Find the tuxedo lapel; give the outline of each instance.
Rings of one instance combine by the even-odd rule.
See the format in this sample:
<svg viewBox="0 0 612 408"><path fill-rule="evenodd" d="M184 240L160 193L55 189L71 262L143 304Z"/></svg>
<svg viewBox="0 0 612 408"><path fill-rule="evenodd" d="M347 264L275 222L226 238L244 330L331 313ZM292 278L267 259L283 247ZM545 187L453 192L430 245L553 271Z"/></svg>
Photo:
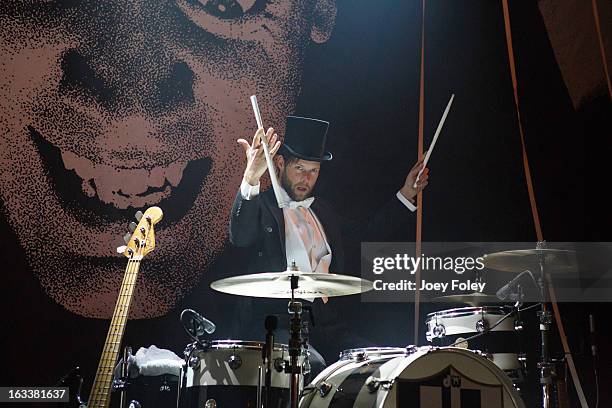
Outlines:
<svg viewBox="0 0 612 408"><path fill-rule="evenodd" d="M264 198L266 207L272 215L277 225L279 233L279 238L281 247L284 254L286 250L285 237L285 227L283 211L281 208L279 208L272 190L270 189L265 192L261 197Z"/></svg>

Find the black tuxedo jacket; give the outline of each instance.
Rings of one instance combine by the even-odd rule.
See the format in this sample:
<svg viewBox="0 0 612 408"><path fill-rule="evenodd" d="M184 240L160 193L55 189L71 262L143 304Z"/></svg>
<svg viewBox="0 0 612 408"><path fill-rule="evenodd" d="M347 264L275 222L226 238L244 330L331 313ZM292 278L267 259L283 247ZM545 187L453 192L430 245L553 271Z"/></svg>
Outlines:
<svg viewBox="0 0 612 408"><path fill-rule="evenodd" d="M285 227L283 210L278 207L273 191L269 189L250 200L243 199L240 190L235 199L231 213L229 237L233 246L249 248L249 273L282 271L287 270L287 265L285 241ZM311 208L318 218L324 230L327 240L332 252L332 262L330 266L330 273L342 273L344 265L344 251L341 231L336 216L325 202L317 198L312 204Z"/></svg>
<svg viewBox="0 0 612 408"><path fill-rule="evenodd" d="M247 273L270 272L287 270L287 263L285 241L285 226L283 212L277 205L273 191L269 189L250 200L243 199L239 190L232 207L229 232L230 241L234 246L245 249L248 262ZM330 266L330 273L342 273L359 276L359 257L357 253L350 263L349 271L345 271L345 249L342 236L351 237L350 253L359 252L359 240L376 241L410 240L414 233L414 215L394 196L368 222L354 223L340 223L339 219L327 203L318 198L312 203L311 208L321 223L332 252L332 262ZM311 342L329 361L333 361L338 351L348 348L372 346L367 340L356 336L348 329L346 318L338 301L332 300L324 306L318 298L313 304L317 327L311 333ZM251 339L263 338L265 333L263 321L267 314L276 314L282 318L279 328L287 327L289 323L282 320L286 318L287 300L244 297L236 298L234 315L232 319L232 332L240 338ZM287 342L288 332L277 333L279 342Z"/></svg>
<svg viewBox="0 0 612 408"><path fill-rule="evenodd" d="M243 199L239 190L236 196L231 212L229 234L230 241L234 246L248 249L249 262L248 273L282 271L287 270L287 264L285 242L285 226L283 212L277 205L274 193L269 189L250 200ZM338 217L327 203L319 198L312 203L311 208L318 218L323 228L332 252L332 262L330 266L330 273L345 273L345 262L343 236L350 236L356 241L411 241L414 236L414 215L394 196L367 222L340 222Z"/></svg>

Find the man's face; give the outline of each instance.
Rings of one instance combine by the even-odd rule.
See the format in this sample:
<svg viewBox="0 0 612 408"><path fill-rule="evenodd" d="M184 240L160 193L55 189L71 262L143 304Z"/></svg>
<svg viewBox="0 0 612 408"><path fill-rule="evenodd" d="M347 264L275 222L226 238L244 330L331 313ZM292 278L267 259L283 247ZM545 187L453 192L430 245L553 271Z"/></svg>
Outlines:
<svg viewBox="0 0 612 408"><path fill-rule="evenodd" d="M280 156L282 160L279 161L280 167L279 171L282 186L291 198L295 201L301 201L311 196L315 185L319 175L320 167L320 163L318 162L299 159L298 160L286 161Z"/></svg>
<svg viewBox="0 0 612 408"><path fill-rule="evenodd" d="M0 68L0 195L5 213L46 293L70 311L89 317L108 317L113 310L125 263L115 252L135 211L155 204L164 210L164 220L157 226L157 248L143 263L130 316L138 318L164 315L195 283L226 242L227 217L234 194L240 183L243 155L235 140L252 134L255 127L248 96L257 94L265 123L277 127L293 111L300 84L301 64L308 40L325 41L330 33L335 13L333 1L210 1L198 0L153 1L135 0L107 1L6 1L0 5L0 54L4 60Z"/></svg>

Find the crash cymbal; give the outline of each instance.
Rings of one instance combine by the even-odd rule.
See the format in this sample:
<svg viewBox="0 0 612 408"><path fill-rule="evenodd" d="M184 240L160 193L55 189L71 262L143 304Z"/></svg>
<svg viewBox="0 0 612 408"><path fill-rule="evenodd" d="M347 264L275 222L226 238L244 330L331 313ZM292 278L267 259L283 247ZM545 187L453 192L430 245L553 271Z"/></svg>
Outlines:
<svg viewBox="0 0 612 408"><path fill-rule="evenodd" d="M484 303L499 303L500 301L495 295L491 295L478 292L475 292L467 294L460 294L448 295L437 297L432 299L432 301L437 302L464 303L473 306L477 306Z"/></svg>
<svg viewBox="0 0 612 408"><path fill-rule="evenodd" d="M372 282L356 277L344 275L325 273L315 273L295 271L285 271L283 272L268 272L236 276L223 279L211 283L211 288L220 292L236 295L269 298L291 298L290 277L293 275L298 277L298 287L295 291L295 298L308 298L331 297L355 294L366 292L373 288Z"/></svg>
<svg viewBox="0 0 612 408"><path fill-rule="evenodd" d="M484 255L484 265L488 268L500 271L519 273L525 270L529 270L534 273L539 273L540 269L540 258L543 258L545 263L545 271L551 274L559 274L576 272L578 268L576 253L575 251L554 249L528 249L524 250L511 250L488 254Z"/></svg>

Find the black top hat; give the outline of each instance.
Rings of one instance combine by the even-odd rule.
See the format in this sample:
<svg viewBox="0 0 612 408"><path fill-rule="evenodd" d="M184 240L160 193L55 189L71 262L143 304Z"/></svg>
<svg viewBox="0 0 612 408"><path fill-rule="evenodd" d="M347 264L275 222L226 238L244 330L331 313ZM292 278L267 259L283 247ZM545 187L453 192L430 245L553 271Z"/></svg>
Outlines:
<svg viewBox="0 0 612 408"><path fill-rule="evenodd" d="M287 116L284 141L279 151L280 154L289 154L304 160L321 162L322 161L327 161L332 159L332 153L324 151L329 122L308 118L292 116Z"/></svg>

